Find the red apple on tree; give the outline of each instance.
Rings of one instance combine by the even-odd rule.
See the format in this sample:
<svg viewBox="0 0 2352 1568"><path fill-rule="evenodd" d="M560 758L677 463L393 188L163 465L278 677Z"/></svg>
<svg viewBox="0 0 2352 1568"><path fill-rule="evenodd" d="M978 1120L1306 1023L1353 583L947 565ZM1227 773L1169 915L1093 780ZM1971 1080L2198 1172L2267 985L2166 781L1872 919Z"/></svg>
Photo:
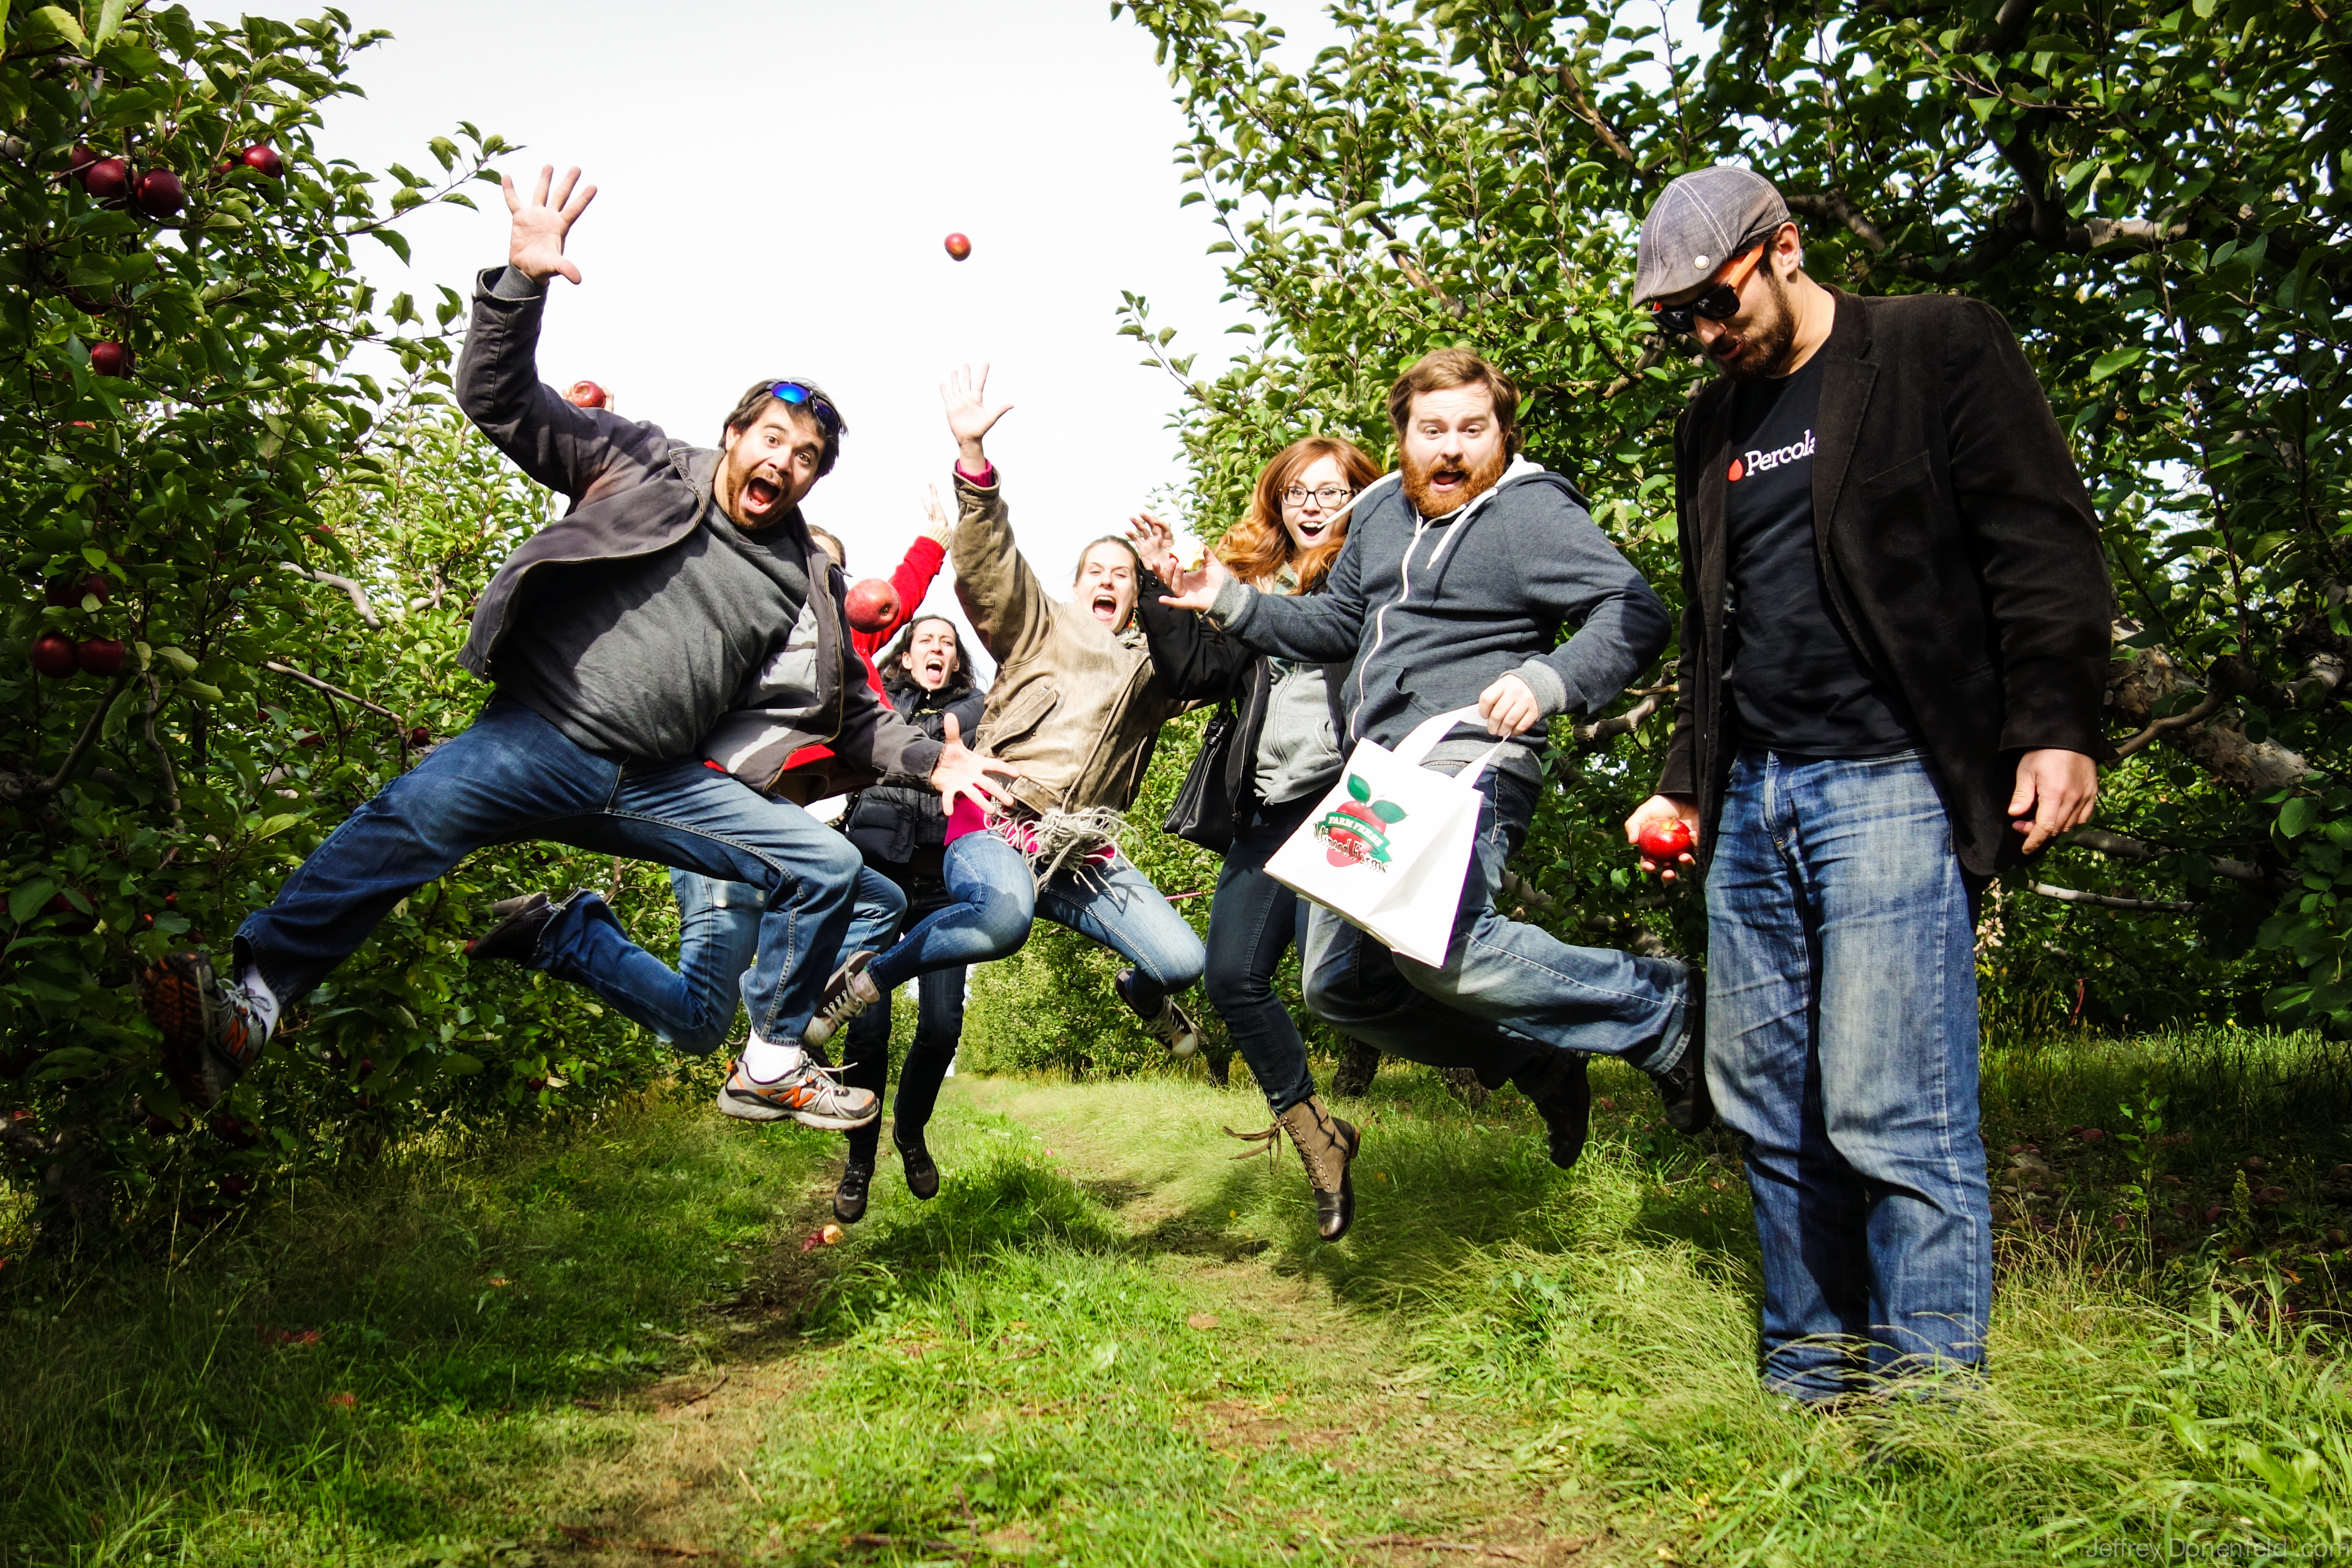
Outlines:
<svg viewBox="0 0 2352 1568"><path fill-rule="evenodd" d="M78 659L81 670L101 678L110 678L120 673L123 665L125 654L125 644L119 640L108 638L92 638L83 642L78 649Z"/></svg>
<svg viewBox="0 0 2352 1568"><path fill-rule="evenodd" d="M567 401L579 407L592 409L604 409L608 406L609 395L605 390L593 381L583 379L573 383L564 394Z"/></svg>
<svg viewBox="0 0 2352 1568"><path fill-rule="evenodd" d="M30 661L36 671L43 676L61 679L72 676L79 666L75 643L64 635L52 632L37 638L31 647Z"/></svg>
<svg viewBox="0 0 2352 1568"><path fill-rule="evenodd" d="M847 617L853 628L863 632L878 632L888 627L898 616L899 609L898 594L887 580L870 578L859 581L848 589L845 601Z"/></svg>
<svg viewBox="0 0 2352 1568"><path fill-rule="evenodd" d="M131 174L129 167L122 160L110 157L97 160L79 169L79 174L84 189L92 198L104 203L121 202L129 194L131 185Z"/></svg>
<svg viewBox="0 0 2352 1568"><path fill-rule="evenodd" d="M179 176L169 169L152 169L139 177L135 189L135 201L140 209L149 216L159 220L170 217L179 213L184 204L184 191Z"/></svg>
<svg viewBox="0 0 2352 1568"><path fill-rule="evenodd" d="M971 243L966 235L958 231L946 235L943 247L952 259L961 262L967 259L971 253Z"/></svg>
<svg viewBox="0 0 2352 1568"><path fill-rule="evenodd" d="M284 174L284 163L281 155L273 148L265 144L257 144L246 148L241 155L241 161L246 166L268 178L282 179Z"/></svg>
<svg viewBox="0 0 2352 1568"><path fill-rule="evenodd" d="M89 350L90 367L94 374L116 378L127 376L133 361L133 355L127 346L116 340L107 340L91 345Z"/></svg>

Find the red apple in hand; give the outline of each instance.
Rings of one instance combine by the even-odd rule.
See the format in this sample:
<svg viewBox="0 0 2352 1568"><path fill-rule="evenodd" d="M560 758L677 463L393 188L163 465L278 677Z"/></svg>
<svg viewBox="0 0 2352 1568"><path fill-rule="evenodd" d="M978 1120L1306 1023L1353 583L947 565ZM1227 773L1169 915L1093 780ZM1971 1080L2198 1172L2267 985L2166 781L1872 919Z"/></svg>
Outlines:
<svg viewBox="0 0 2352 1568"><path fill-rule="evenodd" d="M894 586L886 579L866 579L853 585L847 590L845 607L850 624L860 632L877 632L888 627L897 617L899 610L898 595Z"/></svg>
<svg viewBox="0 0 2352 1568"><path fill-rule="evenodd" d="M140 209L149 216L159 220L171 217L181 211L184 204L184 191L179 177L171 170L152 169L140 177L135 189L135 201Z"/></svg>
<svg viewBox="0 0 2352 1568"><path fill-rule="evenodd" d="M1638 846L1643 855L1664 865L1670 865L1693 848L1694 837L1689 825L1679 818L1651 821L1643 826L1638 836Z"/></svg>
<svg viewBox="0 0 2352 1568"><path fill-rule="evenodd" d="M971 243L965 235L959 232L947 235L943 247L952 259L960 262L968 258L971 252Z"/></svg>
<svg viewBox="0 0 2352 1568"><path fill-rule="evenodd" d="M576 406L590 409L604 409L608 406L609 395L605 390L593 381L583 379L573 383L564 393L566 400Z"/></svg>
<svg viewBox="0 0 2352 1568"><path fill-rule="evenodd" d="M30 661L37 672L45 676L60 679L71 677L79 666L75 643L58 632L47 632L36 639L31 647Z"/></svg>
<svg viewBox="0 0 2352 1568"><path fill-rule="evenodd" d="M121 641L109 638L93 638L82 642L78 650L78 662L84 672L101 678L110 678L120 673L124 663L125 646Z"/></svg>
<svg viewBox="0 0 2352 1568"><path fill-rule="evenodd" d="M271 179L282 179L284 172L283 159L276 150L265 144L257 144L244 150L240 159L245 165Z"/></svg>

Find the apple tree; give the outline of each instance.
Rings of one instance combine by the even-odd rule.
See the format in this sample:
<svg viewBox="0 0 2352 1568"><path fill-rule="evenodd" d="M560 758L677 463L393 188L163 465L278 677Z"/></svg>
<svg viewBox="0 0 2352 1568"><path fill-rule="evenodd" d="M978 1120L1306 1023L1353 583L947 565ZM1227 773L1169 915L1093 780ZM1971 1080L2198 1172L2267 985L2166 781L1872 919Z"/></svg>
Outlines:
<svg viewBox="0 0 2352 1568"><path fill-rule="evenodd" d="M1260 14L1198 0L1114 4L1152 32L1192 131L1175 156L1191 192L1216 218L1244 349L1223 374L1202 377L1144 299L1129 298L1122 325L1181 386L1196 527L1212 536L1240 509L1258 465L1296 434L1326 428L1388 451L1382 393L1402 367L1428 348L1458 342L1487 352L1521 383L1529 453L1591 493L1599 521L1673 599L1672 418L1706 373L1684 345L1657 337L1628 298L1638 220L1666 181L1688 168L1737 161L1773 177L1806 226L1809 272L1853 292L1963 291L1996 305L2023 338L2095 495L2122 605L2109 695L2115 747L2100 823L2002 883L1985 928L1989 1022L2030 1027L2231 1018L2352 1028L2343 896L2352 889L2347 601L2352 573L2345 411L2352 350L2352 102L2342 16L2316 0L2187 0L2177 6L2116 8L2087 0L1842 0L1804 11L1701 4L1699 36L1678 36L1657 6L1360 2L1331 5L1340 41L1306 59ZM1554 790L1521 861L1532 913L1588 941L1700 940L1691 899L1639 885L1617 825L1654 776L1671 708L1672 658L1612 715L1555 729Z"/></svg>
<svg viewBox="0 0 2352 1568"><path fill-rule="evenodd" d="M614 873L518 849L416 894L332 986L290 1015L266 1064L209 1117L194 1118L157 1071L157 1039L137 1009L133 976L176 943L226 949L236 925L354 804L465 721L475 694L450 659L470 596L543 506L441 402L459 298L441 290L430 326L409 297L378 301L356 277L355 246L404 247L396 222L422 204L456 202L505 144L468 125L429 143L420 167L367 173L319 146L321 109L352 86L353 62L378 37L333 10L302 22L197 23L184 9L106 0L37 7L19 2L0 25L0 543L15 571L0 646L0 1169L35 1192L41 1218L100 1225L161 1205L205 1207L244 1198L285 1163L366 1149L426 1113L530 1114L650 1055L617 1021L528 978L468 979L460 938L488 900L524 885Z"/></svg>

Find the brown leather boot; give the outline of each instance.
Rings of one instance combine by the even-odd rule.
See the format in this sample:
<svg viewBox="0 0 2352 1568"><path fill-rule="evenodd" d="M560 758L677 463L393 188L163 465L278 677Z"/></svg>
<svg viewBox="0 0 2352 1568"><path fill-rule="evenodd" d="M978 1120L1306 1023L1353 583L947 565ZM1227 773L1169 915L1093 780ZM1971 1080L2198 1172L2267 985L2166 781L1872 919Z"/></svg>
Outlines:
<svg viewBox="0 0 2352 1568"><path fill-rule="evenodd" d="M1332 1242L1343 1236L1353 1219L1354 1197L1349 1167L1360 1145L1358 1128L1330 1114L1317 1096L1313 1096L1280 1113L1277 1120L1297 1149L1317 1198L1319 1237Z"/></svg>

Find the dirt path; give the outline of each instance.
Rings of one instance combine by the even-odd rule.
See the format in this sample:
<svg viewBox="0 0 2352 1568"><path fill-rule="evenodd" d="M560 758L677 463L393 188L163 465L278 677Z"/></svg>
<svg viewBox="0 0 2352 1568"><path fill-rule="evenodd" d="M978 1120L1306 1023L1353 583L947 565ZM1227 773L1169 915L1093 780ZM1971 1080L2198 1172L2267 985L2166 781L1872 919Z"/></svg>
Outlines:
<svg viewBox="0 0 2352 1568"><path fill-rule="evenodd" d="M1108 1232L1108 1262L1015 1261L1017 1251L960 1259L941 1249L928 1273L908 1275L909 1293L958 1301L951 1314L910 1311L906 1329L803 1339L794 1326L819 1275L905 1266L908 1239L951 1206L914 1204L887 1152L873 1211L841 1247L802 1252L798 1238L828 1218L829 1184L813 1184L758 1284L698 1343L703 1359L692 1371L579 1415L583 1458L569 1474L583 1505L562 1530L562 1562L1319 1562L1578 1564L1632 1561L1634 1544L1593 1529L1562 1529L1550 1477L1532 1479L1513 1456L1536 1435L1527 1416L1437 1387L1412 1358L1409 1323L1339 1301L1297 1239L1312 1208L1294 1155L1234 1163L1218 1124L1261 1125L1254 1099L1178 1085L1071 1086L967 1079L951 1082L930 1139L950 1186L1013 1174L1080 1195ZM1156 1372L1139 1395L1060 1382L1042 1390L1008 1363L1051 1365L1054 1330L1040 1322L1038 1348L995 1353L1030 1331L1024 1317L982 1328L1007 1272L1078 1300L1150 1295L1147 1327L1105 1343L1192 1358ZM946 1447L1003 1448L1010 1440L1121 1455L1097 1481L1065 1486L1051 1508L976 1503L992 1472L958 1483L923 1527L871 1528L877 1511L845 1470L861 1445L878 1460L864 1485L921 1492L943 1461L919 1448L951 1433L969 1435ZM905 1435L859 1388L970 1362L977 1372L927 1431ZM812 1529L811 1477L835 1489L835 1518ZM895 1469L881 1450L915 1442ZM1160 1547L1107 1540L1127 1529Z"/></svg>

